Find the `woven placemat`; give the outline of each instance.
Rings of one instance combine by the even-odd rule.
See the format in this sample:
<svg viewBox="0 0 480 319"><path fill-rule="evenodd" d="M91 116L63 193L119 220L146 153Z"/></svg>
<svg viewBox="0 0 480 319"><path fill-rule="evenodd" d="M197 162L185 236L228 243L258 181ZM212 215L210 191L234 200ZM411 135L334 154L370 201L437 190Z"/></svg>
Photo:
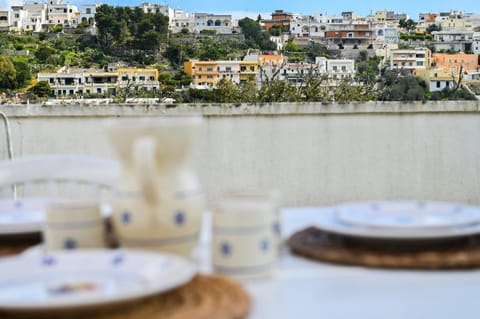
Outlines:
<svg viewBox="0 0 480 319"><path fill-rule="evenodd" d="M463 269L480 267L480 236L475 236L458 238L454 240L434 241L397 241L375 240L363 240L326 232L315 227L309 227L294 234L290 237L287 243L293 253L321 261L342 264L382 268L432 269Z"/></svg>
<svg viewBox="0 0 480 319"><path fill-rule="evenodd" d="M245 290L237 283L227 277L212 275L196 275L190 282L178 288L165 293L126 303L120 303L104 306L100 306L88 308L68 309L60 311L24 312L9 312L0 310L0 318L9 319L22 319L26 318L33 319L78 319L82 318L95 319L241 319L247 317L250 307L250 299Z"/></svg>
<svg viewBox="0 0 480 319"><path fill-rule="evenodd" d="M30 247L37 245L41 242L41 234L37 233L31 233L33 234L11 235L2 235L0 238L0 257L4 257L6 256L13 255L21 253Z"/></svg>

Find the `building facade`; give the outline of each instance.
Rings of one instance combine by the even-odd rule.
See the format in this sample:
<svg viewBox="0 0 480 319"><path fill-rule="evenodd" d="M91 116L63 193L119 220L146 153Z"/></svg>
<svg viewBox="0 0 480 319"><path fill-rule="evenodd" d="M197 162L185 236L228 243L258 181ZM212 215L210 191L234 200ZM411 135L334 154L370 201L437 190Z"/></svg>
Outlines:
<svg viewBox="0 0 480 319"><path fill-rule="evenodd" d="M58 97L65 96L80 96L91 95L114 96L118 94L120 90L124 89L137 91L142 90L154 93L159 89L158 74L158 69L120 68L112 72L106 72L102 70L72 69L64 67L59 72L53 73L39 73L37 77L38 81L46 81L50 84L54 96Z"/></svg>
<svg viewBox="0 0 480 319"><path fill-rule="evenodd" d="M390 69L392 70L410 73L411 74L417 69L429 69L431 65L431 51L427 48L419 48L417 49L403 49L391 50L390 55Z"/></svg>

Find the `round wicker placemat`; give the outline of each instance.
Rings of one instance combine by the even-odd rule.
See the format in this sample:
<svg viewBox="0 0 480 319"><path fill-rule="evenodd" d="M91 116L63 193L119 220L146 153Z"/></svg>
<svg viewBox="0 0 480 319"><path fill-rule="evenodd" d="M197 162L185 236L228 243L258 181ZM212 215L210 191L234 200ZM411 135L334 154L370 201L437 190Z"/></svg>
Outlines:
<svg viewBox="0 0 480 319"><path fill-rule="evenodd" d="M212 275L196 275L189 283L168 292L126 303L119 303L111 305L74 309L67 309L59 311L25 312L9 312L0 310L0 318L11 319L27 318L32 319L62 319L66 318L73 319L87 318L92 319L216 319L241 319L247 317L250 307L250 300L245 290L237 283L227 277Z"/></svg>
<svg viewBox="0 0 480 319"><path fill-rule="evenodd" d="M463 269L480 267L480 236L465 237L447 241L398 241L372 240L368 241L326 232L315 227L309 227L292 235L287 242L293 253L317 260L341 264L358 265L370 267L387 268L432 269Z"/></svg>

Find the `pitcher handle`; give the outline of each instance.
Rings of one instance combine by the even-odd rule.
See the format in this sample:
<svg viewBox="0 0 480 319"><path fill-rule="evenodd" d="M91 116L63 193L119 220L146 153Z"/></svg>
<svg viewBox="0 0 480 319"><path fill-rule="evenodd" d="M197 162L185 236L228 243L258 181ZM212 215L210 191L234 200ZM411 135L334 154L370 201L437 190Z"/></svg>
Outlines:
<svg viewBox="0 0 480 319"><path fill-rule="evenodd" d="M156 164L157 142L152 136L144 136L135 141L134 148L134 161L135 169L139 177L140 190L143 196L148 203L153 204L158 201L156 178L158 176Z"/></svg>

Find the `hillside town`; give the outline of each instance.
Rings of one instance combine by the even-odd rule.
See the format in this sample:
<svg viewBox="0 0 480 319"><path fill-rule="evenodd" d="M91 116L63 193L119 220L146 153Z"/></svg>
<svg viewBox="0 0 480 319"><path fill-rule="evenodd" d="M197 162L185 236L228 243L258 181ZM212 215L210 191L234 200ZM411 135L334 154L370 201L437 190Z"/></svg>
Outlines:
<svg viewBox="0 0 480 319"><path fill-rule="evenodd" d="M330 16L319 13L303 15L277 10L268 17L247 18L236 20L227 14L192 13L175 9L167 5L144 3L137 7L121 8L98 4L78 6L58 0L47 2L25 2L6 11L0 11L0 30L6 37L0 43L4 64L13 63L14 67L26 62L30 78L10 85L5 72L0 82L0 90L14 94L42 85L35 95L59 98L117 97L145 97L184 101L237 102L249 90L255 90L255 98L246 102L270 102L265 91L276 89L285 92L280 100L346 101L359 99L376 100L475 99L480 93L480 14L457 11L433 13L421 13L416 18L384 9L362 18L349 10ZM120 10L127 14L141 14L141 20L134 31L128 22L123 25L111 23ZM63 54L58 41L73 38L79 46ZM36 45L15 43L15 37L36 37ZM212 92L233 90L237 98L220 98ZM92 60L88 63L83 62L87 58Z"/></svg>

